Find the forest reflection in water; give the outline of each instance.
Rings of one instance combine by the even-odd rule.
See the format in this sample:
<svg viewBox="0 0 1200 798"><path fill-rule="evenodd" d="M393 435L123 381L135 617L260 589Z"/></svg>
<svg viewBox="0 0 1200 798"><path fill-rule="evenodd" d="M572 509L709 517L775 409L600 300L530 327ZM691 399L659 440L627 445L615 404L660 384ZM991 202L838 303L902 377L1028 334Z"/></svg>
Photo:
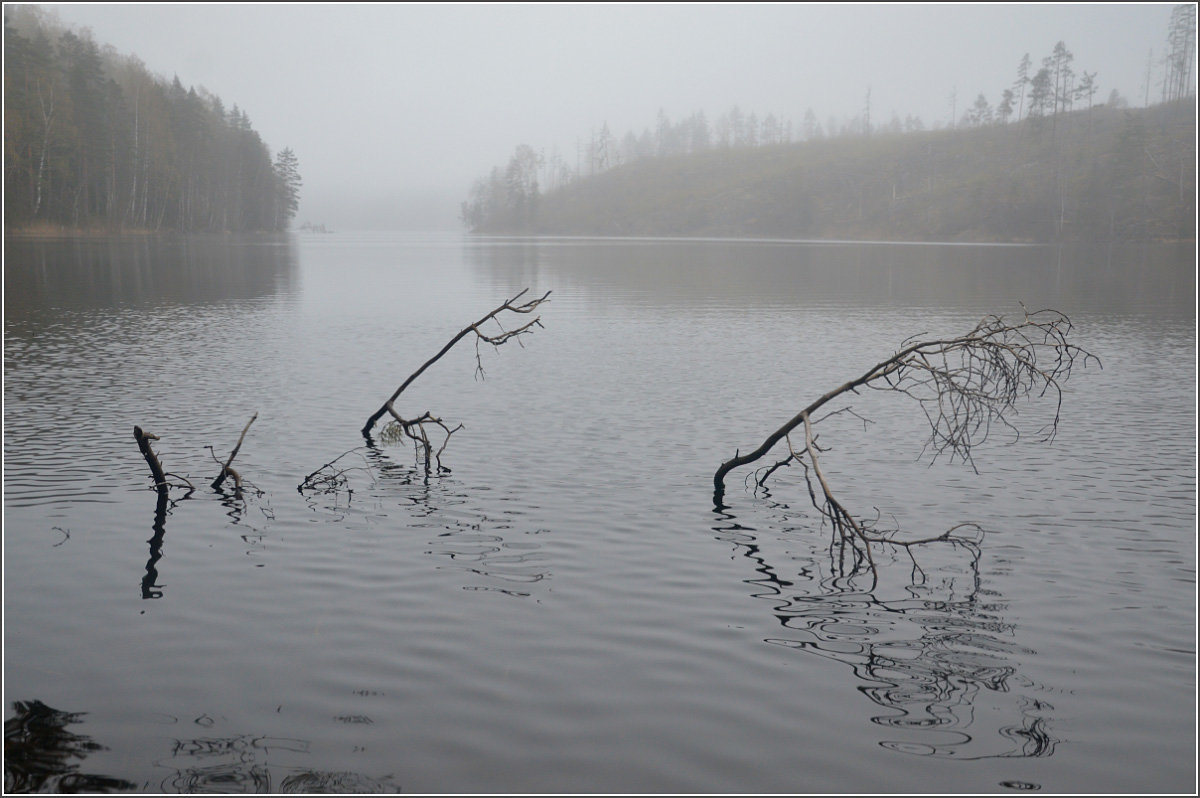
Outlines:
<svg viewBox="0 0 1200 798"><path fill-rule="evenodd" d="M5 237L4 270L5 315L10 320L29 317L40 321L47 307L77 309L100 308L147 303L165 303L186 306L207 302L269 298L294 287L298 265L296 252L287 235L232 239L220 236L134 236L103 238L82 238L53 242L38 238Z"/></svg>
<svg viewBox="0 0 1200 798"><path fill-rule="evenodd" d="M514 285L584 286L625 298L651 299L666 306L694 307L697 303L760 304L803 306L815 304L894 305L941 308L976 304L997 298L1004 304L987 306L991 313L1012 306L1012 297L1070 313L1078 306L1115 313L1151 311L1165 315L1195 314L1195 269L1180 266L1195 263L1194 245L1112 244L1090 246L972 245L925 243L746 240L632 239L480 239L470 242L466 252L482 273L503 275Z"/></svg>
<svg viewBox="0 0 1200 798"><path fill-rule="evenodd" d="M757 576L746 580L754 598L767 602L784 632L764 642L846 664L860 681L857 689L886 712L870 719L898 736L880 740L880 747L914 755L960 760L996 757L1044 757L1053 754L1056 741L1051 732L1053 706L1033 693L1040 692L1020 671L1020 657L1038 654L1013 642L1015 627L1005 619L1006 601L981 582L977 552L943 543L920 547L920 567L899 547L880 545L873 551L882 580L863 591L855 582L856 574L845 567L846 547L830 533L826 549L819 546L820 532L805 526L781 529L791 550L780 554L726 508L715 510L720 520L713 528L718 540L731 544L736 556L750 563Z"/></svg>

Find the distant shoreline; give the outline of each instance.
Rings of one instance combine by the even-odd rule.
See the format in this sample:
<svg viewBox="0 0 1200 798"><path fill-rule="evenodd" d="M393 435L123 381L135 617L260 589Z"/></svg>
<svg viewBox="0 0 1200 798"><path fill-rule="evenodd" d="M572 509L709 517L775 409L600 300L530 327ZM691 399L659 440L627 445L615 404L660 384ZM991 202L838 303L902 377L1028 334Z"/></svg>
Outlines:
<svg viewBox="0 0 1200 798"><path fill-rule="evenodd" d="M95 239L137 239L159 237L199 236L211 238L224 237L235 237L276 236L296 231L222 232L210 232L206 231L186 232L175 230L158 230L127 228L114 230L101 228L75 228L59 226L39 226L37 227L20 227L12 229L6 228L4 232L4 240L15 239Z"/></svg>
<svg viewBox="0 0 1200 798"><path fill-rule="evenodd" d="M828 246L859 245L900 246L1011 247L1048 247L1085 244L1089 242L1073 240L1055 242L1019 240L919 240L907 239L885 240L870 238L859 239L839 238L787 238L781 237L688 235L674 236L646 235L641 236L581 234L576 235L523 233L480 233L464 232L464 240L517 240L580 241L595 240L636 242L711 243L731 242L751 244L802 244ZM310 231L292 230L276 232L264 231L248 233L218 232L184 232L173 230L155 230L132 229L117 230L62 228L5 229L4 240L78 240L139 239L179 237L230 238L274 237ZM1160 238L1090 242L1105 245L1118 244L1196 244L1196 238ZM374 231L381 233L413 233L409 228L395 231Z"/></svg>

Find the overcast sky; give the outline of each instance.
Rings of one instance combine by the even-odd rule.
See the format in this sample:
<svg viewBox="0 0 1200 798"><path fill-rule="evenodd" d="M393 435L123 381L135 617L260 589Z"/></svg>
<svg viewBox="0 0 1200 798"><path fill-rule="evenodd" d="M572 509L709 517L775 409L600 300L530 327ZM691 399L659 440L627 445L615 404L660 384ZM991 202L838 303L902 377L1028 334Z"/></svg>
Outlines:
<svg viewBox="0 0 1200 798"><path fill-rule="evenodd" d="M711 122L731 108L793 120L798 129L810 106L823 124L861 114L870 88L872 123L885 124L894 114L919 116L928 128L950 121L952 93L960 116L981 92L994 106L1014 80L1021 56L1028 52L1036 67L1061 39L1074 55L1075 72L1096 72L1100 102L1115 88L1134 105L1143 104L1149 55L1162 59L1172 4L832 4L422 5L402 4L43 4L71 27L89 27L96 41L139 56L152 72L207 90L244 110L273 153L290 146L299 157L304 183L299 218L342 228L452 226L473 180L505 162L521 142L574 161L576 143L606 122L615 136L653 126L660 107L674 121L703 109ZM1156 65L1151 80L1152 99L1163 71Z"/></svg>

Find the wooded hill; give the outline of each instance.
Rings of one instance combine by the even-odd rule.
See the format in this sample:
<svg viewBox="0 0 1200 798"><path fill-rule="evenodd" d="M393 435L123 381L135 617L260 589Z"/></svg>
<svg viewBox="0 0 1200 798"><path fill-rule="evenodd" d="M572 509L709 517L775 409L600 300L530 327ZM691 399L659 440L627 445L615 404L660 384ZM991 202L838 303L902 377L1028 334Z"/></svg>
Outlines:
<svg viewBox="0 0 1200 798"><path fill-rule="evenodd" d="M463 203L463 221L476 233L632 236L714 236L868 240L1003 241L1020 242L1194 239L1196 214L1196 98L1188 98L1137 110L1099 106L1054 115L1030 116L1017 123L902 133L881 133L748 148L717 148L688 155L644 158L569 183L547 194L518 195L519 202Z"/></svg>
<svg viewBox="0 0 1200 798"><path fill-rule="evenodd" d="M218 97L153 75L135 56L124 56L91 40L89 33L70 31L36 6L5 6L4 43L4 217L6 232L33 230L235 232L283 230L297 210L300 179L297 159L290 149L281 150L274 160L244 111L234 105L228 112Z"/></svg>

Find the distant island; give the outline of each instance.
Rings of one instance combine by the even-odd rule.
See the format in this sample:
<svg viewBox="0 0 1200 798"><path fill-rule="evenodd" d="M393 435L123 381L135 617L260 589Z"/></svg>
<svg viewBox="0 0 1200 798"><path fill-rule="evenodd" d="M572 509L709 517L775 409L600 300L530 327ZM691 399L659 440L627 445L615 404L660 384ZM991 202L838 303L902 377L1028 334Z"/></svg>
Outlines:
<svg viewBox="0 0 1200 798"><path fill-rule="evenodd" d="M1192 96L1136 110L1102 105L1056 114L1031 115L1018 123L991 122L941 130L877 131L797 142L746 146L712 146L688 154L642 157L567 182L543 194L536 179L538 160L530 147L519 147L507 169L495 169L489 179L478 181L462 209L462 221L472 232L484 234L643 236L712 236L917 241L1036 242L1194 239L1196 212L1196 103Z"/></svg>
<svg viewBox="0 0 1200 798"><path fill-rule="evenodd" d="M297 156L287 147L274 157L237 104L227 110L221 100L201 89L185 88L177 77L169 83L153 75L140 60L98 45L87 33L68 30L37 6L6 5L4 11L5 141L4 212L5 233L222 232L283 231L297 211L301 181Z"/></svg>

